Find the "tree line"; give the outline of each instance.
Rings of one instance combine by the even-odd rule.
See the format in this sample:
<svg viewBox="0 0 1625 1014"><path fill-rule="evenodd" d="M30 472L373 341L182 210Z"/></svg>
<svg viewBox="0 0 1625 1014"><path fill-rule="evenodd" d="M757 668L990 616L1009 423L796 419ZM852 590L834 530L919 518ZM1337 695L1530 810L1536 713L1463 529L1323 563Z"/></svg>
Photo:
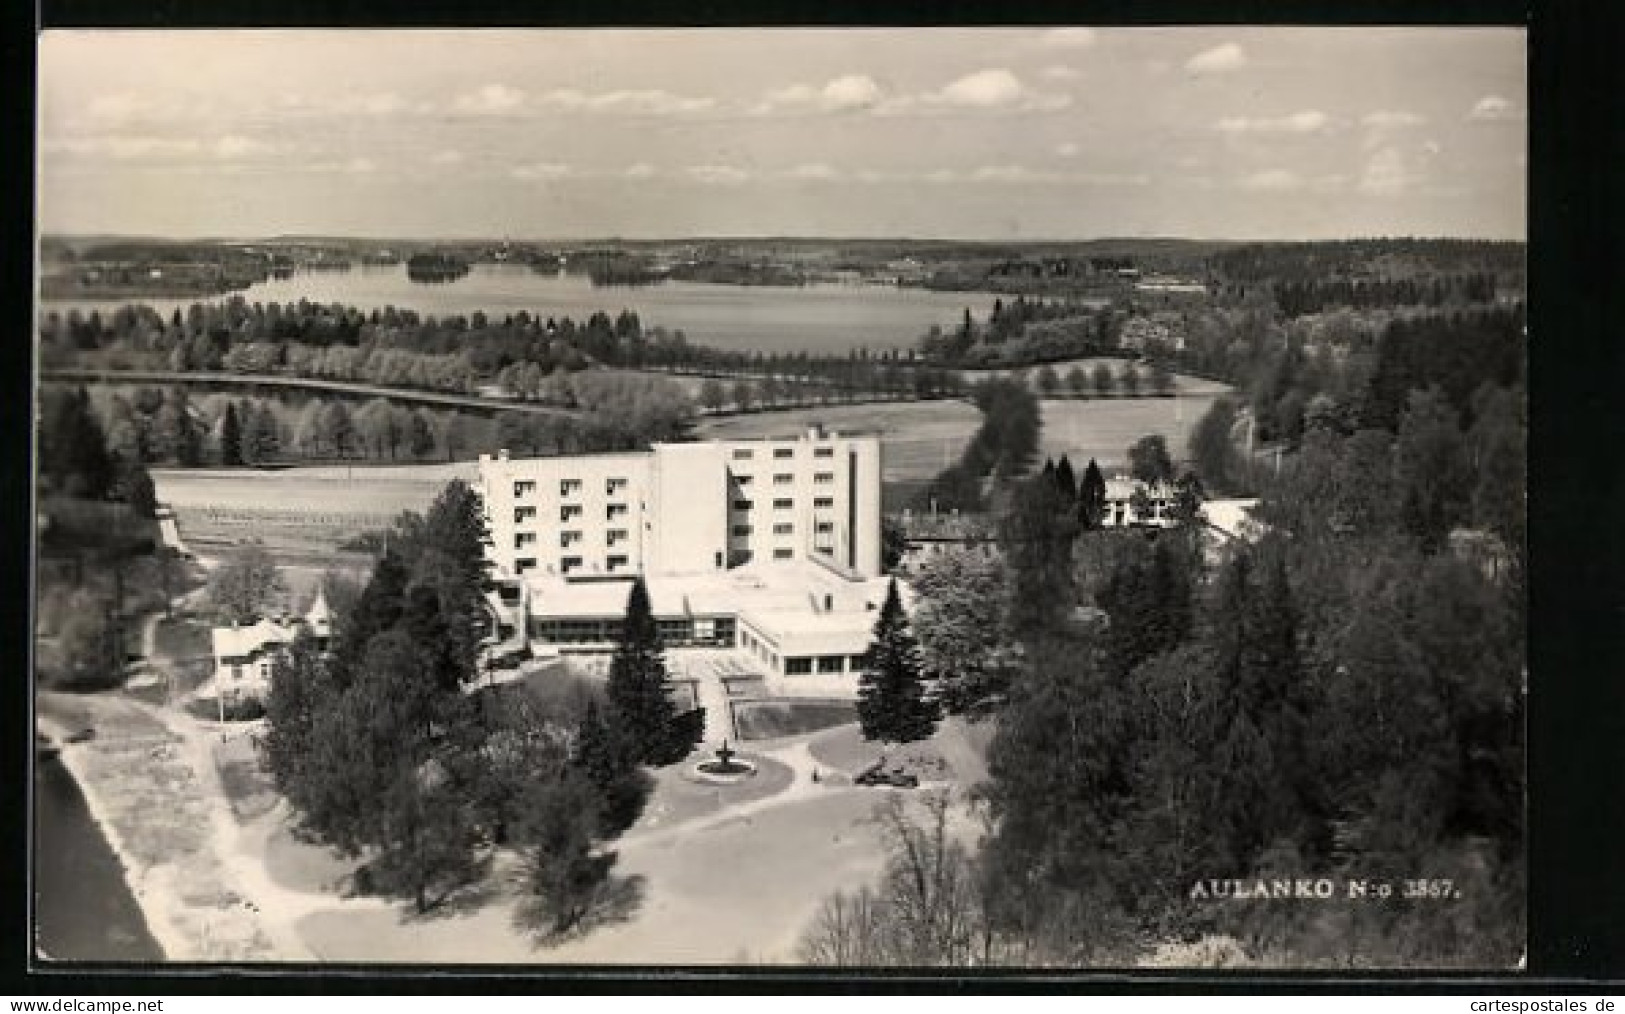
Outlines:
<svg viewBox="0 0 1625 1014"><path fill-rule="evenodd" d="M658 377L594 373L577 376L562 396L584 415L571 417L502 412L493 417L451 409L412 408L382 397L359 404L343 396L307 395L280 398L234 397L216 394L194 397L183 384L99 391L92 414L111 449L121 461L182 466L260 466L301 460L452 461L503 448L526 454L599 452L637 449L651 442L690 440L691 407L675 384Z"/></svg>

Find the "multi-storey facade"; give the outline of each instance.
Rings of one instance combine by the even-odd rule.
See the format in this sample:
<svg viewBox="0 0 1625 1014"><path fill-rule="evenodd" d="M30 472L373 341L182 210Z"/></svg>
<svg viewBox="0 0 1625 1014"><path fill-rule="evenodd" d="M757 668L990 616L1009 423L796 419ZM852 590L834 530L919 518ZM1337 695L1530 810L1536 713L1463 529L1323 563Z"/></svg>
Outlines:
<svg viewBox="0 0 1625 1014"><path fill-rule="evenodd" d="M559 576L571 580L723 571L751 563L813 558L871 577L880 573L880 454L878 437L833 435L816 428L794 438L720 441L688 444L658 444L646 452L525 459L481 456L481 485L492 542L492 557L500 575Z"/></svg>
<svg viewBox="0 0 1625 1014"><path fill-rule="evenodd" d="M830 434L816 427L794 437L656 445L647 452L533 459L481 456L480 483L498 585L509 593L494 609L528 641L578 653L608 650L618 635L632 578L645 577L659 631L666 645L742 649L767 675L833 680L848 691L856 687L857 659L866 650L887 583L881 575L879 438Z"/></svg>

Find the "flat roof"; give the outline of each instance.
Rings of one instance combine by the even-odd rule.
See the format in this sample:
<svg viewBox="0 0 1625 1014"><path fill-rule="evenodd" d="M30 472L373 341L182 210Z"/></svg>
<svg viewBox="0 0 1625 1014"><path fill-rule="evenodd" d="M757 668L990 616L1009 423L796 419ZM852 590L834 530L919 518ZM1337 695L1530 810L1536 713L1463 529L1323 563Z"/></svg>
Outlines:
<svg viewBox="0 0 1625 1014"><path fill-rule="evenodd" d="M849 580L814 562L800 559L787 561L762 561L724 572L645 575L645 581L655 616L737 616L768 635L868 633L884 600L890 577ZM621 618L634 578L570 582L559 576L527 577L531 615L545 619ZM906 607L913 599L912 589L898 581Z"/></svg>

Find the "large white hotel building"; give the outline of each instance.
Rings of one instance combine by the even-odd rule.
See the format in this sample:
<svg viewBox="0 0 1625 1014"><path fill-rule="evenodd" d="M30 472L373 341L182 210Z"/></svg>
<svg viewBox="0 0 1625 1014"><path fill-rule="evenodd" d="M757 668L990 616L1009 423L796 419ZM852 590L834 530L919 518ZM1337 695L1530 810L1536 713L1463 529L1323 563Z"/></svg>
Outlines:
<svg viewBox="0 0 1625 1014"><path fill-rule="evenodd" d="M738 648L770 677L811 676L854 686L858 657L866 650L887 583L881 574L881 448L877 436L833 434L815 426L791 437L654 445L650 451L521 459L481 455L480 480L495 569L529 641L575 651L604 650L616 641L632 578L644 577L666 645Z"/></svg>

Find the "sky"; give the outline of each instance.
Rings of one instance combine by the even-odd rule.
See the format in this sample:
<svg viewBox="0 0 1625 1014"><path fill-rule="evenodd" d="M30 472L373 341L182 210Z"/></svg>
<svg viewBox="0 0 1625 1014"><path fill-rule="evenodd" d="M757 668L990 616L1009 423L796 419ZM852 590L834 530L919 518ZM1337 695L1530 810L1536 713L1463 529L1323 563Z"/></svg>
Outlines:
<svg viewBox="0 0 1625 1014"><path fill-rule="evenodd" d="M42 233L255 237L294 234L429 238L656 238L770 235L1034 240L1146 235L1217 239L1300 239L1395 235L1525 238L1526 124L1525 33L1507 28L1210 28L642 30L44 32L39 38L38 215Z"/></svg>

